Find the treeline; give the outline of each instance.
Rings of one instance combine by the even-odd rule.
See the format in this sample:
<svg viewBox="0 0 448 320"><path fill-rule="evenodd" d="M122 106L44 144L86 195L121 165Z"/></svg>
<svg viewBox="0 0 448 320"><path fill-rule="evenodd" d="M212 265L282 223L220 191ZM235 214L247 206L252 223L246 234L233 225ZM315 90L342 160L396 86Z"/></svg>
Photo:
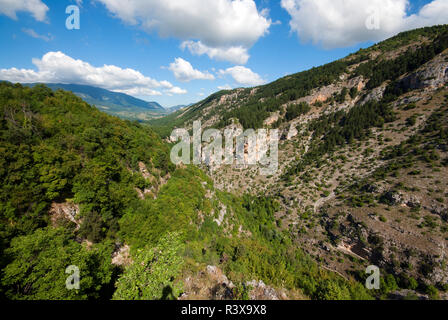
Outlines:
<svg viewBox="0 0 448 320"><path fill-rule="evenodd" d="M274 82L263 86L258 87L256 93L252 96L247 98L246 102L236 108L221 114L221 120L217 127L223 127L228 124L230 119L237 118L244 128L250 128L257 129L263 126L263 122L269 115L272 112L278 111L282 105L297 100L310 94L313 89L329 85L340 79L340 75L347 71L347 67L368 59L368 55L358 55L353 57L336 61L331 63L289 76L285 77Z"/></svg>
<svg viewBox="0 0 448 320"><path fill-rule="evenodd" d="M310 151L294 164L283 177L287 180L291 179L291 175L300 173L308 166L312 164L319 167L323 164L322 159L323 155L333 152L337 146L342 146L364 138L368 136L370 127L381 127L385 123L393 121L395 117L390 103L408 90L397 82L392 82L386 88L383 99L379 102L371 101L363 105L357 105L347 113L341 111L332 115L324 116L311 124L309 129L313 134L313 143ZM394 80L401 75L414 70L433 58L448 47L448 33L442 33L435 41L414 51L409 50L398 58L391 61L383 61L378 63L373 61L360 65L356 72L370 78L367 88L375 88L387 80Z"/></svg>
<svg viewBox="0 0 448 320"><path fill-rule="evenodd" d="M424 39L429 39L431 40L437 38L441 34L448 32L448 25L436 25L438 26L427 27L406 31L399 34L393 37L379 43L368 49L363 49L359 51L363 52L370 51L380 49L383 53L388 52L409 44L412 42Z"/></svg>
<svg viewBox="0 0 448 320"><path fill-rule="evenodd" d="M313 165L320 167L322 163L323 156L334 151L338 147L340 147L368 137L371 128L376 127L381 127L386 123L394 120L395 116L390 105L383 101L377 102L373 100L363 105L359 105L353 108L348 112L340 111L330 115L323 116L310 124L309 130L313 135L312 145L309 151L290 168L285 174L284 179L289 180L291 176L302 173L306 166Z"/></svg>
<svg viewBox="0 0 448 320"><path fill-rule="evenodd" d="M329 85L339 80L340 75L347 71L348 67L370 59L369 48L343 59L280 79L267 85L258 87L255 95L244 97L245 102L236 108L219 114L221 120L217 127L222 127L228 124L230 119L235 118L246 128L259 128L263 126L263 122L271 113L279 110L282 105L309 95L313 89ZM436 27L419 29L409 33L403 33L376 46L385 52L397 47L396 43L402 44L423 35L435 39L429 43L415 50L410 49L405 53L392 60L371 60L358 66L352 77L361 75L369 79L366 88L372 89L377 87L387 80L396 80L399 76L412 71L429 61L448 47L448 34L445 27ZM357 95L355 91L350 92L344 91L334 100L343 103L348 92L353 97Z"/></svg>
<svg viewBox="0 0 448 320"><path fill-rule="evenodd" d="M448 48L448 32L446 32L437 37L433 42L426 44L415 50L410 48L396 59L388 60L381 60L380 62L373 60L360 65L355 72L356 76L361 75L366 78L370 79L366 86L367 89L372 89L377 87L388 80L394 81L400 76L413 71L422 65L431 60L437 55Z"/></svg>

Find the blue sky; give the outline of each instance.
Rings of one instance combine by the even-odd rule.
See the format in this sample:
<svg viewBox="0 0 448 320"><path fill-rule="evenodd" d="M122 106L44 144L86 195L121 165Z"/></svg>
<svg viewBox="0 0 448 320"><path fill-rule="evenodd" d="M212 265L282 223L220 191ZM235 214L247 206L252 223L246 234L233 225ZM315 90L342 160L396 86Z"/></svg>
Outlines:
<svg viewBox="0 0 448 320"><path fill-rule="evenodd" d="M0 0L0 79L16 82L58 82L87 84L127 93L149 101L157 101L166 107L195 102L223 88L248 87L273 81L280 77L332 61L404 30L428 25L448 23L448 0L365 0L171 0L128 0L128 7L123 7L123 1L113 0L17 0L13 2ZM80 7L80 30L66 29L66 7L74 4ZM371 21L373 29L366 26L366 21Z"/></svg>

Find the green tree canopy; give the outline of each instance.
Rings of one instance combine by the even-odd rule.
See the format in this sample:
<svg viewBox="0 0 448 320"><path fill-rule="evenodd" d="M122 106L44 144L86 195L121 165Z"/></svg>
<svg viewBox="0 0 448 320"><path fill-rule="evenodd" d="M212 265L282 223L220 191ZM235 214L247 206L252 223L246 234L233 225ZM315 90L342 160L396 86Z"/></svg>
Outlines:
<svg viewBox="0 0 448 320"><path fill-rule="evenodd" d="M101 290L112 281L113 269L111 259L112 247L106 244L96 245L89 248L72 240L69 234L63 229L46 228L37 230L32 234L14 238L10 248L6 250L6 254L13 260L3 271L2 285L6 288L6 296L11 299L57 300L98 298ZM66 280L71 275L66 273L66 268L71 265L79 267L80 273L80 290L67 290L66 285Z"/></svg>
<svg viewBox="0 0 448 320"><path fill-rule="evenodd" d="M180 233L169 233L160 239L157 247L141 249L135 254L133 264L127 268L116 284L117 288L113 298L117 300L143 300L176 299L180 289L175 282L176 278L180 273L183 263L183 259L179 253L183 247Z"/></svg>

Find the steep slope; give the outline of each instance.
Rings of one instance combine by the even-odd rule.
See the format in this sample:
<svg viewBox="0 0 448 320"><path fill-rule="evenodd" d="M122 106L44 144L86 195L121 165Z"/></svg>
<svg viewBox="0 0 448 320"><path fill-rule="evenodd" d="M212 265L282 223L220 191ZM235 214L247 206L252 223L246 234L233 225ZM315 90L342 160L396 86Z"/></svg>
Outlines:
<svg viewBox="0 0 448 320"><path fill-rule="evenodd" d="M211 179L196 167L174 166L168 159L169 147L148 127L106 115L71 93L52 90L40 84L32 88L5 83L0 83L0 137L1 163L0 216L1 274L0 297L10 299L174 299L181 297L220 298L242 299L249 297L263 297L263 291L271 292L264 298L372 299L362 284L353 279L345 279L323 269L291 241L288 234L278 229L275 216L280 204L272 198L247 195L235 196L215 188ZM80 290L66 290L67 266L80 269ZM193 279L203 279L200 293L192 284ZM203 270L214 270L209 279L202 276ZM227 286L223 296L219 291L225 281Z"/></svg>
<svg viewBox="0 0 448 320"><path fill-rule="evenodd" d="M270 84L253 88L218 92L199 103L169 116L152 122L156 131L167 137L174 126L191 129L193 121L201 119L203 127L229 128L230 124L246 128L279 128L282 137L279 147L279 171L272 176L260 176L257 167L205 166L218 188L237 194L248 192L255 195L265 194L280 201L280 208L276 213L277 224L322 265L347 277L354 276L361 280L368 265L375 264L382 268L385 294L401 288L414 290L432 297L448 289L447 250L448 226L447 219L446 161L448 155L446 145L446 120L448 69L448 25L409 31L332 63L280 79ZM406 294L399 291L394 296Z"/></svg>
<svg viewBox="0 0 448 320"><path fill-rule="evenodd" d="M1 177L2 181L0 214L1 256L2 275L1 292L14 299L51 299L101 297L114 279L115 272L110 262L113 246L111 242L106 243L103 239L117 239L119 226L118 221L129 204L139 199L135 188L157 189L160 184L159 180L147 181L138 173L140 161L144 161L150 173L157 177L165 177L174 167L169 162L168 149L150 129L104 114L72 94L61 91L54 92L47 87L40 85L30 88L3 82L0 86L1 117L0 121ZM70 265L76 265L84 271L86 276L82 281L83 289L77 292L65 290L65 268Z"/></svg>

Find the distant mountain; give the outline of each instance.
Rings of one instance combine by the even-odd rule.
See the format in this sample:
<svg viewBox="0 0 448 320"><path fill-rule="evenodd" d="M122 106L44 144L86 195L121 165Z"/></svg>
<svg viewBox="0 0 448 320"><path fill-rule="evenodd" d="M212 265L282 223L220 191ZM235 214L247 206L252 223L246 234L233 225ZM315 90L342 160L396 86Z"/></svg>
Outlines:
<svg viewBox="0 0 448 320"><path fill-rule="evenodd" d="M193 104L188 104L190 105L179 105L168 108L165 109L170 113L180 110L187 107L191 106Z"/></svg>
<svg viewBox="0 0 448 320"><path fill-rule="evenodd" d="M161 105L156 102L148 102L123 93L119 93L96 87L86 85L68 84L54 84L50 83L45 85L54 90L60 89L73 92L76 95L88 103L95 106L101 110L112 115L118 116L125 119L138 120L145 120L160 116L168 113ZM32 84L23 84L27 86L35 86L36 82Z"/></svg>

